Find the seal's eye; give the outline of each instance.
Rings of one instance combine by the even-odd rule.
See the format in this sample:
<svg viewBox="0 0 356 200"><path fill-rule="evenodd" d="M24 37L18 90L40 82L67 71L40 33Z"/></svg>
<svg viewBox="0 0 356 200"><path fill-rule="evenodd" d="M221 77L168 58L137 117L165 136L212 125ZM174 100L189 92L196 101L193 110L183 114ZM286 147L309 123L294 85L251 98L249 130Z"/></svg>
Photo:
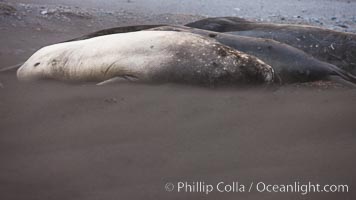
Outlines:
<svg viewBox="0 0 356 200"><path fill-rule="evenodd" d="M38 67L36 66L40 65L39 61L38 63L36 63L35 62L34 67Z"/></svg>

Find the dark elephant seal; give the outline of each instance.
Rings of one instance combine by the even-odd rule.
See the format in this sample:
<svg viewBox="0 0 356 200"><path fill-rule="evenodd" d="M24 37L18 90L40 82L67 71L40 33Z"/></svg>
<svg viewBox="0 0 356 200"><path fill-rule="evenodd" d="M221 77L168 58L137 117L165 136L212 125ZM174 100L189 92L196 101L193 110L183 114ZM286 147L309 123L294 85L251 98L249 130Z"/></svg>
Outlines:
<svg viewBox="0 0 356 200"><path fill-rule="evenodd" d="M193 22L184 25L188 27L202 29L217 32L228 32L240 30L250 30L254 23L254 22L246 20L242 18L236 17L217 17L213 18L207 18Z"/></svg>
<svg viewBox="0 0 356 200"><path fill-rule="evenodd" d="M221 44L212 39L186 32L164 31L141 31L135 32L107 35L84 40L61 43L42 48L30 57L17 71L18 80L56 79L66 81L106 81L114 78L118 78L148 82L172 82L203 85L231 85L272 83L274 75L273 68L256 58Z"/></svg>
<svg viewBox="0 0 356 200"><path fill-rule="evenodd" d="M333 64L347 71L356 75L356 34L341 32L313 26L284 24L276 24L256 22L249 21L238 17L220 17L216 18L208 18L187 24L186 26L196 28L220 32L227 32L238 35L271 39L285 43L294 47L298 48L320 60Z"/></svg>
<svg viewBox="0 0 356 200"><path fill-rule="evenodd" d="M330 78L330 76L336 75L355 83L356 81L356 77L351 74L346 72L331 64L324 62L318 60L298 49L288 45L270 39L266 39L242 36L214 32L198 29L190 28L182 26L165 26L151 29L149 30L168 31L180 31L193 33L208 37L214 38L219 42L230 47L257 57L273 67L277 76L280 78L282 83L305 82L319 80L325 80Z"/></svg>

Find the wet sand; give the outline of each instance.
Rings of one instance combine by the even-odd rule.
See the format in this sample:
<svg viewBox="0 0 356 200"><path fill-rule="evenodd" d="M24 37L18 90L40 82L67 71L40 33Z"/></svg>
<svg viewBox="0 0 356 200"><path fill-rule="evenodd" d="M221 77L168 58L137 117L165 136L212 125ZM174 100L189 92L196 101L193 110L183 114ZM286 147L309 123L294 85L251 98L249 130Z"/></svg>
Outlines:
<svg viewBox="0 0 356 200"><path fill-rule="evenodd" d="M320 200L337 199L355 199L355 184L356 122L356 90L339 86L335 84L319 83L284 86L276 88L203 88L169 84L159 85L125 84L98 87L91 83L79 84L68 84L56 82L19 83L13 71L0 74L0 171L0 199L15 200L32 200L150 199L314 199ZM101 22L97 16L89 19L71 16L69 22L62 19L50 19L46 16L26 14L28 18L20 20L15 16L2 17L0 33L0 68L23 61L41 46L72 38L94 29L98 29L116 24L127 25L138 21L145 23L183 23L200 17L185 14L169 15L168 19L155 16L148 18L127 14L123 21L118 21L114 12L114 17ZM222 181L229 183L235 181L245 184L261 181L271 184L290 184L295 181L325 184L347 184L352 189L347 193L314 193L303 196L298 193L224 193L214 192L210 194L165 192L165 183L178 181L201 181L212 184Z"/></svg>

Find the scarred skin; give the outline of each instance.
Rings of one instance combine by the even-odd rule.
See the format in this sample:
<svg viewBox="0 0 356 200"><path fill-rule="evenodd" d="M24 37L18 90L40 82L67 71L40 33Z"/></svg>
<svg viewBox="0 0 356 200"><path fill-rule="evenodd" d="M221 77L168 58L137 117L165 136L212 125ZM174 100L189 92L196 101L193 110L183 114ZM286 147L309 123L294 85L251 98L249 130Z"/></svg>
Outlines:
<svg viewBox="0 0 356 200"><path fill-rule="evenodd" d="M346 72L331 64L320 61L300 50L293 47L273 40L227 34L208 31L199 29L195 29L182 26L167 26L163 27L158 27L149 30L156 30L163 31L161 30L171 31L173 30L193 33L208 37L212 37L221 43L243 52L256 56L273 67L281 83L303 82L328 79L332 75L337 75L351 82L356 82L355 76Z"/></svg>
<svg viewBox="0 0 356 200"><path fill-rule="evenodd" d="M356 75L356 34L340 32L313 26L284 24L277 24L254 22L236 17L219 17L217 18L208 18L188 24L185 26L219 32L227 32L238 35L271 39L287 44L302 50L318 59L332 64L346 71Z"/></svg>
<svg viewBox="0 0 356 200"><path fill-rule="evenodd" d="M219 43L215 40L190 33L180 33L173 31L143 31L108 35L84 40L61 43L42 48L33 55L17 70L17 78L22 81L44 79L54 79L64 81L92 81L99 82L108 80L115 77L132 78L138 81L152 83L161 83L168 82L215 86L220 85L267 84L274 82L274 73L273 68L255 57L251 56Z"/></svg>

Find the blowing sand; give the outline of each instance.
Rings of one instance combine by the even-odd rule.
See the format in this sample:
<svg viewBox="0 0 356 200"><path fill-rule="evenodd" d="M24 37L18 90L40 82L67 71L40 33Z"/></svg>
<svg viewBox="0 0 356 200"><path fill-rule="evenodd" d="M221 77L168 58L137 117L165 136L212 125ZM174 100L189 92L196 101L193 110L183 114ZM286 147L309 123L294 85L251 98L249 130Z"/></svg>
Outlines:
<svg viewBox="0 0 356 200"><path fill-rule="evenodd" d="M325 82L284 86L277 88L207 88L183 86L170 84L160 85L124 84L97 87L92 84L67 84L55 82L21 83L16 80L15 71L0 74L0 199L13 200L57 200L180 199L355 199L356 107L356 90ZM133 11L108 12L89 8L61 7L41 1L30 4L10 3L19 13L2 14L0 22L0 63L2 67L22 62L41 46L73 38L82 34L110 26L144 23L173 23L182 24L202 17L188 14L137 14ZM348 184L350 189L349 193L313 193L303 196L299 193L260 193L256 191L249 193L225 193L213 192L208 195L201 193L167 192L164 185L168 182L177 183L177 181L201 181L212 184L222 181L229 183L237 181L243 184L262 181L271 184L290 184L296 181L319 184Z"/></svg>

